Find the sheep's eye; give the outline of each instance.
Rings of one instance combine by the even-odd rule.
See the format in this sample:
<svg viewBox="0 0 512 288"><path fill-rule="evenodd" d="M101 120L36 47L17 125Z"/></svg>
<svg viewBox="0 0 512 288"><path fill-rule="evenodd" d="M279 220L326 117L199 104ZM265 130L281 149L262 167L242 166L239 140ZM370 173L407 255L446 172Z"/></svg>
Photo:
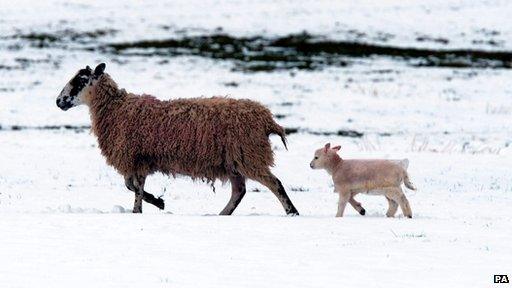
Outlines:
<svg viewBox="0 0 512 288"><path fill-rule="evenodd" d="M314 158L315 160L318 159L318 156L315 156Z"/></svg>

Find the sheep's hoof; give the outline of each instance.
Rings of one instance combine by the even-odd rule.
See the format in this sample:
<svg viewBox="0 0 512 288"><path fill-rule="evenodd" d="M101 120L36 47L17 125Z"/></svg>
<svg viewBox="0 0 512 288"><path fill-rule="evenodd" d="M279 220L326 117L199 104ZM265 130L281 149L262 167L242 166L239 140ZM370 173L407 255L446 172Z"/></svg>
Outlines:
<svg viewBox="0 0 512 288"><path fill-rule="evenodd" d="M405 216L408 218L411 219L412 217L412 215Z"/></svg>
<svg viewBox="0 0 512 288"><path fill-rule="evenodd" d="M134 213L138 214L141 213L142 213L142 209L140 208L138 208L134 207L133 212Z"/></svg>
<svg viewBox="0 0 512 288"><path fill-rule="evenodd" d="M287 216L292 217L299 216L299 212L291 212L287 213Z"/></svg>
<svg viewBox="0 0 512 288"><path fill-rule="evenodd" d="M363 217L366 213L365 209L363 207L360 212L359 211L360 215L363 215Z"/></svg>
<svg viewBox="0 0 512 288"><path fill-rule="evenodd" d="M155 206L157 206L160 210L164 210L165 208L165 203L163 199L161 198L157 198L155 202Z"/></svg>

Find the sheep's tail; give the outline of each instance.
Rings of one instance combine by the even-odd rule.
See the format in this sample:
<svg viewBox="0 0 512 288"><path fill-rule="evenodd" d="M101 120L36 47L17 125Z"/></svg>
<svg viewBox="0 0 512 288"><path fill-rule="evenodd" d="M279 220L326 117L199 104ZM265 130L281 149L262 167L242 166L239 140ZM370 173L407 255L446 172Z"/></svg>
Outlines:
<svg viewBox="0 0 512 288"><path fill-rule="evenodd" d="M287 143L286 138L284 132L283 134L279 134L279 135L286 150L288 150L287 145Z"/></svg>
<svg viewBox="0 0 512 288"><path fill-rule="evenodd" d="M411 182L409 178L409 176L407 172L405 170L404 181L405 186L411 190L416 191L417 189Z"/></svg>
<svg viewBox="0 0 512 288"><path fill-rule="evenodd" d="M284 146L286 150L288 150L287 145L286 135L285 131L283 127L274 122L272 126L269 129L268 134L277 134L281 139Z"/></svg>

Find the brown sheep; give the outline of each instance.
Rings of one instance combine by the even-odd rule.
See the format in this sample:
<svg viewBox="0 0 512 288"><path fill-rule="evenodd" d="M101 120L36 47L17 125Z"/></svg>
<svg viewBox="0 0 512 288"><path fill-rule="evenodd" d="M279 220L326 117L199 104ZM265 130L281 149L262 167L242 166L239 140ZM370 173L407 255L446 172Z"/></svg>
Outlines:
<svg viewBox="0 0 512 288"><path fill-rule="evenodd" d="M255 180L269 188L277 197L288 215L298 215L298 212L288 197L279 179L272 174L269 167L274 166L273 153L268 136L277 133L285 144L285 130L275 122L270 111L259 103L249 100L237 100L224 97L181 99L162 101L148 95L137 96L119 88L109 75L104 73L105 66L103 62L92 71L88 66L77 73L64 88L57 99L57 106L64 110L84 103L89 107L92 123L92 130L98 139L99 146L108 163L124 176L127 188L136 193L133 213L142 213L142 199L163 209L163 201L159 205L152 195L144 192L144 184L147 176L156 172L172 175L180 174L207 181L211 183L218 180L231 182L232 192L231 198L220 214L231 215L246 193L245 183L247 179Z"/></svg>
<svg viewBox="0 0 512 288"><path fill-rule="evenodd" d="M399 204L405 217L412 218L412 212L408 201L400 186L403 182L406 187L412 190L417 190L410 181L407 171L408 159L398 160L387 160L377 159L373 160L353 159L346 160L341 158L337 153L341 148L339 145L331 148L328 142L324 147L315 151L314 157L310 164L311 169L325 169L332 177L334 183L335 191L339 193L338 211L335 217L342 217L347 203L350 203L361 215L365 215L365 209L354 198L355 194L362 193L377 195L384 195L388 201L389 207L386 214L389 218L394 216Z"/></svg>

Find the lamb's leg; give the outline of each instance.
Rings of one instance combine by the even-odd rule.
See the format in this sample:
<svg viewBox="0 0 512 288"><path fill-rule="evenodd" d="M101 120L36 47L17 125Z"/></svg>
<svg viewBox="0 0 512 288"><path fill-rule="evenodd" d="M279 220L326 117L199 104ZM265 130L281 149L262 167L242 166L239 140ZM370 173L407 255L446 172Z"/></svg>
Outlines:
<svg viewBox="0 0 512 288"><path fill-rule="evenodd" d="M246 193L245 177L240 175L235 175L237 176L232 176L231 175L230 180L232 191L231 197L229 201L225 207L220 213L220 215L231 215L237 207Z"/></svg>
<svg viewBox="0 0 512 288"><path fill-rule="evenodd" d="M410 207L410 205L401 187L395 187L393 188L389 188L387 193L386 194L387 197L391 198L391 199L399 204L403 213L405 217L412 218L412 211Z"/></svg>
<svg viewBox="0 0 512 288"><path fill-rule="evenodd" d="M151 194L144 191L143 194L143 199L144 201L153 205L162 210L165 208L165 204L163 199L161 198L156 198ZM136 187L134 186L132 178L136 176L127 176L129 177L125 177L125 184L127 188L131 191L136 193Z"/></svg>
<svg viewBox="0 0 512 288"><path fill-rule="evenodd" d="M343 217L344 212L347 202L349 202L349 201L351 197L349 191L337 190L340 191L339 194L338 209L336 215L336 217Z"/></svg>
<svg viewBox="0 0 512 288"><path fill-rule="evenodd" d="M134 204L133 213L142 213L142 204L144 193L145 176L143 176L133 175L128 177L131 183L125 185L130 189L134 189L135 191L135 199ZM125 182L129 182L126 180L125 178Z"/></svg>
<svg viewBox="0 0 512 288"><path fill-rule="evenodd" d="M291 216L295 216L299 215L299 213L289 198L280 180L269 171L262 175L253 178L254 180L259 182L271 190L281 203L287 214Z"/></svg>
<svg viewBox="0 0 512 288"><path fill-rule="evenodd" d="M397 202L396 202L390 198L386 196L386 198L388 202L388 210L386 214L387 217L394 217L395 214L397 210L398 206Z"/></svg>
<svg viewBox="0 0 512 288"><path fill-rule="evenodd" d="M356 201L353 196L349 199L349 202L356 211L361 215L365 215L365 210L362 206L360 202Z"/></svg>

